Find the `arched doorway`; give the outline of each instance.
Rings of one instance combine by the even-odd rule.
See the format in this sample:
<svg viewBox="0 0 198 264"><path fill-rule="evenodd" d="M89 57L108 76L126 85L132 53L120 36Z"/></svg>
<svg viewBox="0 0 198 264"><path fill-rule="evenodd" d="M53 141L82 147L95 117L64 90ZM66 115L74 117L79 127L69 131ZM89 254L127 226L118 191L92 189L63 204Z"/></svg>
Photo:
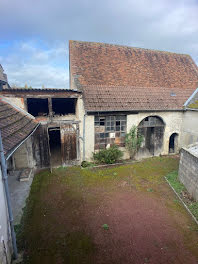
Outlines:
<svg viewBox="0 0 198 264"><path fill-rule="evenodd" d="M144 156L156 156L161 154L162 149L163 145L164 129L165 125L163 121L160 117L156 116L148 116L141 121L138 127L138 131L144 136L144 141L139 151L139 155Z"/></svg>
<svg viewBox="0 0 198 264"><path fill-rule="evenodd" d="M170 136L169 141L169 153L177 153L178 149L178 134L176 133L174 133Z"/></svg>

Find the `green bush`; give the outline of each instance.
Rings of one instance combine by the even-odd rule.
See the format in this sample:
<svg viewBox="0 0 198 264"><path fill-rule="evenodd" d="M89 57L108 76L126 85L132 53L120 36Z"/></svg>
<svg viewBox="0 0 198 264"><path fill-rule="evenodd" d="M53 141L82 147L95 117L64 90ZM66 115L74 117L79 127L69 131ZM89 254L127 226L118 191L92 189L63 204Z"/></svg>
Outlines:
<svg viewBox="0 0 198 264"><path fill-rule="evenodd" d="M111 164L115 163L121 159L123 155L123 152L120 150L119 150L118 146L114 145L113 146L107 149L103 149L96 153L93 153L93 159L98 163L107 164Z"/></svg>
<svg viewBox="0 0 198 264"><path fill-rule="evenodd" d="M127 133L125 138L126 148L128 149L130 156L130 157L132 160L140 147L142 143L144 138L143 137L139 132L137 126L133 125L129 132L130 133Z"/></svg>

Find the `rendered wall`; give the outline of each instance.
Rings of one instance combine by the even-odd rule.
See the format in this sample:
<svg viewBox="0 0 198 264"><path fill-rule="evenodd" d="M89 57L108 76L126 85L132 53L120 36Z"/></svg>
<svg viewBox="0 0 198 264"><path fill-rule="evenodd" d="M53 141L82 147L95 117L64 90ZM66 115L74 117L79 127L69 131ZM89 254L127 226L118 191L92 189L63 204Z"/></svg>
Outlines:
<svg viewBox="0 0 198 264"><path fill-rule="evenodd" d="M6 259L6 254L9 262L10 264L11 254L11 242L9 232L9 223L7 209L5 194L2 177L1 168L0 166L0 263L3 264L7 264ZM4 249L4 244L5 242L6 251L6 253Z"/></svg>
<svg viewBox="0 0 198 264"><path fill-rule="evenodd" d="M194 144L192 143L198 142L198 110L196 111L191 110L187 110L184 114L183 118L183 122L182 131L183 131L182 136L182 142L184 147L188 146L190 144Z"/></svg>
<svg viewBox="0 0 198 264"><path fill-rule="evenodd" d="M179 179L185 186L189 193L194 199L198 201L198 151L197 149L197 154L193 153L190 149L184 148L181 151L180 161L179 168Z"/></svg>
<svg viewBox="0 0 198 264"><path fill-rule="evenodd" d="M174 133L178 133L179 137L178 138L178 149L182 146L181 137L182 130L182 126L183 112L143 112L145 113L131 114L127 115L127 133L129 132L130 128L134 125L138 126L141 121L145 118L149 116L157 116L161 118L165 124L164 135L162 150L159 154L166 155L169 153L169 140L170 136ZM85 138L86 146L86 160L90 160L92 156L92 152L94 152L94 115L90 115L86 117L86 140ZM129 154L127 153L126 149L122 147L123 148L119 148L124 151L124 159L125 159L129 158ZM136 158L143 158L143 156L138 156L138 154Z"/></svg>

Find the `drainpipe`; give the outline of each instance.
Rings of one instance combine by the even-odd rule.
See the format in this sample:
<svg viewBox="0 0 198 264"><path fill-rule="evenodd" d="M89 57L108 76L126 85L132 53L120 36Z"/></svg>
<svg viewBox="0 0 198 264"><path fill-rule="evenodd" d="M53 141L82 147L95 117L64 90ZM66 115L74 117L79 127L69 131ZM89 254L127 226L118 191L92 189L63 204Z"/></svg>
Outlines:
<svg viewBox="0 0 198 264"><path fill-rule="evenodd" d="M18 257L17 247L16 242L16 237L14 229L13 218L12 210L11 206L11 202L9 189L8 185L7 166L4 154L3 146L2 142L1 131L0 132L0 160L2 172L2 179L3 177L5 191L7 203L8 211L10 225L11 233L12 242L14 255L14 259L17 259Z"/></svg>
<svg viewBox="0 0 198 264"><path fill-rule="evenodd" d="M83 122L83 161L85 161L85 127L86 115L87 115L85 112Z"/></svg>

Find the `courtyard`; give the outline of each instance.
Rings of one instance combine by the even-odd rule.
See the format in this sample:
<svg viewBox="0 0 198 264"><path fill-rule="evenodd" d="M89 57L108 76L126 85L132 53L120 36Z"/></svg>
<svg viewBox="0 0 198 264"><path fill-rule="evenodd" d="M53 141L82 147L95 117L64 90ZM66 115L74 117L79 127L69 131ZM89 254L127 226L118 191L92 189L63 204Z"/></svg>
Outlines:
<svg viewBox="0 0 198 264"><path fill-rule="evenodd" d="M52 174L48 170L44 170L37 174L34 178L30 193L21 223L17 228L18 246L24 253L24 264L60 264L64 263L105 264L109 263L114 264L142 264L146 263L155 264L194 264L198 262L198 228L163 178L171 172L178 170L178 157L172 156L170 157L159 157L147 159L137 163L97 168L89 168L71 167L54 169Z"/></svg>

